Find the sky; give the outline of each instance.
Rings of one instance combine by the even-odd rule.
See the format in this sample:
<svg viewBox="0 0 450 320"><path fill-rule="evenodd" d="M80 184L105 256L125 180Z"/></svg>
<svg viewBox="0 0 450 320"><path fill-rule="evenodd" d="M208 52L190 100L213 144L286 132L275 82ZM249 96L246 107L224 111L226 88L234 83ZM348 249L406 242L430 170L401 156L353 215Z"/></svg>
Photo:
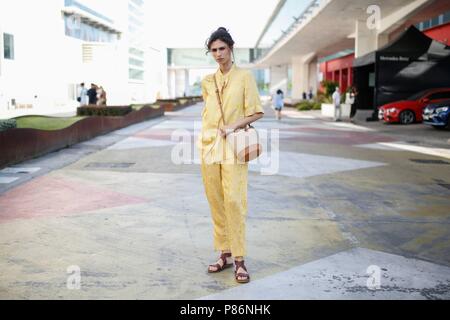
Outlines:
<svg viewBox="0 0 450 320"><path fill-rule="evenodd" d="M181 48L196 48L203 47L208 36L219 27L224 27L228 29L234 39L236 47L253 47L264 28L279 0L147 0L148 32L151 40L164 47Z"/></svg>

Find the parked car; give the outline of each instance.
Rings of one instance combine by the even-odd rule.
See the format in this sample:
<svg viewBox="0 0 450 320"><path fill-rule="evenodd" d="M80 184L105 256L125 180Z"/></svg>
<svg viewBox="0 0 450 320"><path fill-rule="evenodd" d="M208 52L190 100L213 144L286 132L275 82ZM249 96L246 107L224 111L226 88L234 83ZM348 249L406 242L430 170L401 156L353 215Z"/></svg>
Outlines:
<svg viewBox="0 0 450 320"><path fill-rule="evenodd" d="M450 100L446 100L446 101L435 104L431 104L425 107L423 113L423 118L424 124L430 125L437 129L450 128Z"/></svg>
<svg viewBox="0 0 450 320"><path fill-rule="evenodd" d="M427 105L442 102L450 99L450 88L442 88L438 89L431 89L419 92L405 100L391 103L381 106L379 110L378 118L386 122L391 123L411 124L415 122L422 122L423 120L422 116L423 110Z"/></svg>

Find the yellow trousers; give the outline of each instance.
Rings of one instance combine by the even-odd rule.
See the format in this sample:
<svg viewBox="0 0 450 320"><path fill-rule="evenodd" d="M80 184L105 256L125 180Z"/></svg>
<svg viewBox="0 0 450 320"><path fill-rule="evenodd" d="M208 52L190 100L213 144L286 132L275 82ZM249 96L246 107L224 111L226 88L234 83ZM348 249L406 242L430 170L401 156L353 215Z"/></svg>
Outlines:
<svg viewBox="0 0 450 320"><path fill-rule="evenodd" d="M210 206L214 229L214 247L216 251L230 250L234 257L245 256L246 251L245 238L245 221L247 214L247 194L248 164L206 164L202 163L201 168L203 181L207 198Z"/></svg>

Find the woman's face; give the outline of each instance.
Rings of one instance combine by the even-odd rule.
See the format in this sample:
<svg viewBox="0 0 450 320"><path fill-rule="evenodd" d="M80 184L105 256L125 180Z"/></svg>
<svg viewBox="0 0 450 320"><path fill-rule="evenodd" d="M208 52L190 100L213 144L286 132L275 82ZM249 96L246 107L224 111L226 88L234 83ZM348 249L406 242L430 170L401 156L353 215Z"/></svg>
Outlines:
<svg viewBox="0 0 450 320"><path fill-rule="evenodd" d="M216 40L211 44L210 51L211 51L213 56L217 63L223 65L227 64L231 60L232 54L232 52L229 46L224 42L220 40Z"/></svg>

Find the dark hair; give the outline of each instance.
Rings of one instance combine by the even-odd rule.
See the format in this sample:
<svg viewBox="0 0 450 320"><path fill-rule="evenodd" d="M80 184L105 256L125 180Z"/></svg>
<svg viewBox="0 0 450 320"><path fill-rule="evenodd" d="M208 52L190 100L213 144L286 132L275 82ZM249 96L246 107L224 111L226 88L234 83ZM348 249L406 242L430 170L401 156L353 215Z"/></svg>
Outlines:
<svg viewBox="0 0 450 320"><path fill-rule="evenodd" d="M218 40L220 40L226 43L230 48L231 49L233 49L235 43L227 29L223 27L219 27L216 31L211 34L211 35L207 40L205 44L208 51L206 52L208 53L211 47L212 43Z"/></svg>
<svg viewBox="0 0 450 320"><path fill-rule="evenodd" d="M85 85L85 84L84 82L79 85L83 86Z"/></svg>
<svg viewBox="0 0 450 320"><path fill-rule="evenodd" d="M277 94L283 94L283 91L280 89L278 89L277 92Z"/></svg>

